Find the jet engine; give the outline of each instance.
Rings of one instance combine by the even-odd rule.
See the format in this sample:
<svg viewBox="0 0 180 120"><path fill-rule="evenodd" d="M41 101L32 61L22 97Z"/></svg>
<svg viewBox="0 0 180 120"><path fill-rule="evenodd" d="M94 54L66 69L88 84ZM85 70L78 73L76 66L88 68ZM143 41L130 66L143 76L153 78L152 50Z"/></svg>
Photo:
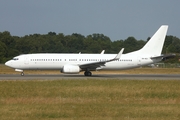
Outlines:
<svg viewBox="0 0 180 120"><path fill-rule="evenodd" d="M80 72L80 67L76 65L64 65L63 69L61 71L62 73L71 74L76 74Z"/></svg>

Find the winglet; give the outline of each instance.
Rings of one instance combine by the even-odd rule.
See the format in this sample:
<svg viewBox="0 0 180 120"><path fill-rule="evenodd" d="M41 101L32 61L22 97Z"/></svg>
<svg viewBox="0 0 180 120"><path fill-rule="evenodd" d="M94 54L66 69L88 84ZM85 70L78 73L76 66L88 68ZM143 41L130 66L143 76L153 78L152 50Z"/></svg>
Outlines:
<svg viewBox="0 0 180 120"><path fill-rule="evenodd" d="M101 50L103 51L99 54L104 54L105 50Z"/></svg>
<svg viewBox="0 0 180 120"><path fill-rule="evenodd" d="M124 48L122 48L119 53L118 53L114 59L115 60L121 59L120 58L124 50Z"/></svg>

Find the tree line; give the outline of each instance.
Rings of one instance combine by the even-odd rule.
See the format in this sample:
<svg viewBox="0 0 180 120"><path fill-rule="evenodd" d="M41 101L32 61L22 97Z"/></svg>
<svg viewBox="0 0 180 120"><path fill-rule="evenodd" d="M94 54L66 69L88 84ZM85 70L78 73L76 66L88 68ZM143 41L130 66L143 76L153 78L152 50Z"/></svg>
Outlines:
<svg viewBox="0 0 180 120"><path fill-rule="evenodd" d="M102 34L94 34L86 36L84 36L80 34L74 33L71 35L65 35L62 33L57 34L54 32L50 32L46 34L36 34L26 35L22 37L17 36L13 36L7 31L3 31L5 32L0 32L0 63L3 63L8 60L13 58L13 57L21 54L38 53L80 53L78 52L85 53L99 53L103 50L105 50L105 53L118 53L121 48L125 48L124 53L127 53L142 48L145 44L150 38L148 36L147 40L137 40L133 37L129 37L125 40L121 40L111 41L110 38ZM162 53L164 54L171 53L179 53L180 51L180 39L174 36L166 36L166 37Z"/></svg>

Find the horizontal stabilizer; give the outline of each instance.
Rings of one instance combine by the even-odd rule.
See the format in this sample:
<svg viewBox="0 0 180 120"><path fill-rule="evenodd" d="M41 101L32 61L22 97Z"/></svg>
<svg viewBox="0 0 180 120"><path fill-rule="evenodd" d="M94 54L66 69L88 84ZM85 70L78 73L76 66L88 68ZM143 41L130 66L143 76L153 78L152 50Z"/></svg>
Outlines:
<svg viewBox="0 0 180 120"><path fill-rule="evenodd" d="M151 57L151 59L162 58L162 59L173 58L177 55L175 54L166 54L168 55L163 55L159 56Z"/></svg>
<svg viewBox="0 0 180 120"><path fill-rule="evenodd" d="M176 56L176 54L167 54L163 56L163 60L166 60L171 58L175 58Z"/></svg>
<svg viewBox="0 0 180 120"><path fill-rule="evenodd" d="M161 56L149 57L152 59L156 59L165 57L162 55Z"/></svg>

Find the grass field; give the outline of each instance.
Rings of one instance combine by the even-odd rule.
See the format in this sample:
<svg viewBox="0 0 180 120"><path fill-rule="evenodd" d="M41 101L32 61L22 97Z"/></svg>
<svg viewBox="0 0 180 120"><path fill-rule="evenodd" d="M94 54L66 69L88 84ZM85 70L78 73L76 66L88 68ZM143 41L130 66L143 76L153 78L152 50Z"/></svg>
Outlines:
<svg viewBox="0 0 180 120"><path fill-rule="evenodd" d="M108 79L109 80L92 79L86 80L12 80L0 81L0 120L48 120L52 119L59 120L75 120L79 119L86 120L155 120L180 120L180 80L122 80ZM93 72L93 74L163 74L180 74L180 68L138 68L136 69L127 70L119 71L103 71ZM24 74L62 74L58 71L50 70L46 71L36 70L27 70ZM21 74L18 72L16 72L12 69L1 64L0 65L0 74Z"/></svg>
<svg viewBox="0 0 180 120"><path fill-rule="evenodd" d="M97 120L180 120L180 81L170 80L161 81L161 80L154 81L149 80L145 81L141 80L102 80L98 79L98 80L49 80L44 81L40 80L19 81L0 81L0 120L48 120L53 119L60 120L77 120L75 119L90 120L92 119Z"/></svg>

